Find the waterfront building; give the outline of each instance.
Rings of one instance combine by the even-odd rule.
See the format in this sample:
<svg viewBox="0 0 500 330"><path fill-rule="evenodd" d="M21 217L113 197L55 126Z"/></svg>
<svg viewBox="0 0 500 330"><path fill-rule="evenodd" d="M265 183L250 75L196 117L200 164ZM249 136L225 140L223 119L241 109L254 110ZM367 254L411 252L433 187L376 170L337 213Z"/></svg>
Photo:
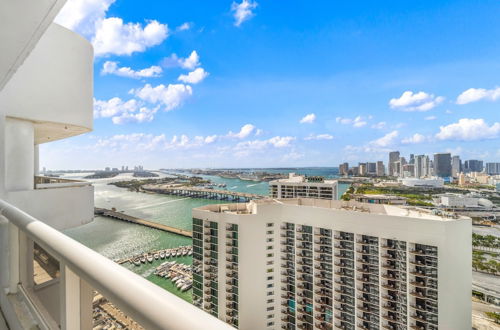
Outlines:
<svg viewBox="0 0 500 330"><path fill-rule="evenodd" d="M376 166L376 175L379 176L384 176L385 174L385 167L383 161L377 161Z"/></svg>
<svg viewBox="0 0 500 330"><path fill-rule="evenodd" d="M451 160L451 164L452 176L455 178L457 178L462 169L462 164L459 156L453 156Z"/></svg>
<svg viewBox="0 0 500 330"><path fill-rule="evenodd" d="M0 329L59 329L66 330L93 329L92 312L93 291L97 291L123 312L120 317L132 318L146 329L231 329L228 325L196 308L190 304L65 235L61 231L88 223L93 220L93 188L88 182L39 176L39 144L64 139L91 131L93 127L93 51L90 42L73 32L52 22L64 4L64 0L22 0L10 1L0 0L0 40L1 44L0 67Z"/></svg>
<svg viewBox="0 0 500 330"><path fill-rule="evenodd" d="M449 153L437 153L435 154L434 155L434 176L441 177L449 177L452 175L451 162L451 154Z"/></svg>
<svg viewBox="0 0 500 330"><path fill-rule="evenodd" d="M398 151L394 151L389 153L388 172L389 176L395 176L395 163L399 160L400 156L400 152Z"/></svg>
<svg viewBox="0 0 500 330"><path fill-rule="evenodd" d="M405 197L389 195L364 194L352 194L351 199L357 202L363 203L376 204L401 205L405 205L407 200Z"/></svg>
<svg viewBox="0 0 500 330"><path fill-rule="evenodd" d="M450 218L434 215L424 210L395 206L312 199L256 200L247 204L208 205L193 210L193 244L195 248L193 263L195 269L193 299L196 306L241 329L440 329L467 330L471 328L471 219L462 217Z"/></svg>
<svg viewBox="0 0 500 330"><path fill-rule="evenodd" d="M436 188L440 188L444 186L444 180L441 178L423 178L419 179L417 178L402 178L404 179L399 179L402 185L410 187L419 187Z"/></svg>
<svg viewBox="0 0 500 330"><path fill-rule="evenodd" d="M289 178L276 180L269 182L269 196L272 198L295 198L299 197L316 198L333 200L337 200L339 198L338 193L338 180L326 180L321 177L308 177L300 175L296 175L295 173L290 173Z"/></svg>
<svg viewBox="0 0 500 330"><path fill-rule="evenodd" d="M358 164L359 170L359 175L364 176L362 175L367 175L368 173L367 168L367 164L365 163L360 163Z"/></svg>
<svg viewBox="0 0 500 330"><path fill-rule="evenodd" d="M339 167L339 174L343 176L347 176L349 173L349 166L347 162L340 164Z"/></svg>
<svg viewBox="0 0 500 330"><path fill-rule="evenodd" d="M349 170L349 174L355 176L359 174L359 167L357 166L353 166L355 167L351 167Z"/></svg>
<svg viewBox="0 0 500 330"><path fill-rule="evenodd" d="M466 160L464 163L464 172L468 173L473 172L482 172L484 168L483 165L483 161L479 160Z"/></svg>
<svg viewBox="0 0 500 330"><path fill-rule="evenodd" d="M377 173L376 169L377 165L375 162L368 162L366 163L367 173L369 175L376 175Z"/></svg>
<svg viewBox="0 0 500 330"><path fill-rule="evenodd" d="M489 175L499 175L500 173L500 163L486 163L485 168L485 172Z"/></svg>

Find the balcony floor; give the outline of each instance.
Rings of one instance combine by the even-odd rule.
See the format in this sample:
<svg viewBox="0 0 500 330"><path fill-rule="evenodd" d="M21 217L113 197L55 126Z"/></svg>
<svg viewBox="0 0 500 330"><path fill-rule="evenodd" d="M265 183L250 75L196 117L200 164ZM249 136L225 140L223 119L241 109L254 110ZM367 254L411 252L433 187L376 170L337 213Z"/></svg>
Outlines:
<svg viewBox="0 0 500 330"><path fill-rule="evenodd" d="M0 309L0 330L8 330L8 328L5 321L3 317L2 311Z"/></svg>

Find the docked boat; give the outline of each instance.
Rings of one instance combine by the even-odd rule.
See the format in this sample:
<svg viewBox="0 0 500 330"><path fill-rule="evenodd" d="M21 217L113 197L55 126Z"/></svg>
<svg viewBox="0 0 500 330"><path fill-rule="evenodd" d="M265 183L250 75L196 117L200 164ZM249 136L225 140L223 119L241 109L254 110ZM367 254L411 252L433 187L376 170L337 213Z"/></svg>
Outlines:
<svg viewBox="0 0 500 330"><path fill-rule="evenodd" d="M159 259L159 254L157 253L154 254L154 259L157 260Z"/></svg>
<svg viewBox="0 0 500 330"><path fill-rule="evenodd" d="M165 257L168 258L172 255L171 254L170 250L167 250L165 254Z"/></svg>
<svg viewBox="0 0 500 330"><path fill-rule="evenodd" d="M142 263L146 263L146 259L143 255L140 259L140 260Z"/></svg>
<svg viewBox="0 0 500 330"><path fill-rule="evenodd" d="M191 256L193 252L191 251L193 250L189 250L188 253L189 256Z"/></svg>
<svg viewBox="0 0 500 330"><path fill-rule="evenodd" d="M152 263L153 261L153 257L150 255L148 255L147 258L146 258L149 263Z"/></svg>
<svg viewBox="0 0 500 330"><path fill-rule="evenodd" d="M165 259L165 252L163 251L161 251L160 254L159 253L161 259Z"/></svg>

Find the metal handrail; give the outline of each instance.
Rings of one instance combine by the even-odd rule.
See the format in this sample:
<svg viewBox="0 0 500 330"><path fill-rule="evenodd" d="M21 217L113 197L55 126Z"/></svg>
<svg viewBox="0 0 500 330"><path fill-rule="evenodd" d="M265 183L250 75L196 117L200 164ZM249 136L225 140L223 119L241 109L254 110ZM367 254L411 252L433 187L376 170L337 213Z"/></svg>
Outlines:
<svg viewBox="0 0 500 330"><path fill-rule="evenodd" d="M0 199L0 215L5 217L9 222L23 232L55 258L107 298L122 311L131 317L142 326L147 329L234 329L234 328L176 296L171 294L140 276L128 270L96 252L4 201Z"/></svg>

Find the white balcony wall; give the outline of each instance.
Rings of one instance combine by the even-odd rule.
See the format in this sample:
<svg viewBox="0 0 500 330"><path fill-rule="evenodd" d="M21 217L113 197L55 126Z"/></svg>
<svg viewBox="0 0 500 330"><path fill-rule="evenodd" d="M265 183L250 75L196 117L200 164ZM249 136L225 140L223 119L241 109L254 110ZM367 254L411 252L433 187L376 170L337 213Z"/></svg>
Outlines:
<svg viewBox="0 0 500 330"><path fill-rule="evenodd" d="M65 138L90 131L93 126L93 50L89 42L82 37L56 24L51 24L29 56L4 88L0 96L0 106L7 117L17 118L33 121L35 130L34 143L38 144Z"/></svg>
<svg viewBox="0 0 500 330"><path fill-rule="evenodd" d="M5 154L6 152L5 163L6 172L5 181L5 187L6 191L16 191L33 189L34 183L34 126L32 122L28 121L13 119L7 119L5 122Z"/></svg>
<svg viewBox="0 0 500 330"><path fill-rule="evenodd" d="M39 219L48 225L58 230L62 230L82 225L91 222L93 218L93 196L94 190L93 186L87 186L65 187L49 189L40 189L10 192L7 195L7 200L14 205L31 215Z"/></svg>
<svg viewBox="0 0 500 330"><path fill-rule="evenodd" d="M51 23L65 2L65 0L17 0L13 1L0 1L0 40L3 40L0 44L0 91L12 76L28 55L47 28Z"/></svg>

